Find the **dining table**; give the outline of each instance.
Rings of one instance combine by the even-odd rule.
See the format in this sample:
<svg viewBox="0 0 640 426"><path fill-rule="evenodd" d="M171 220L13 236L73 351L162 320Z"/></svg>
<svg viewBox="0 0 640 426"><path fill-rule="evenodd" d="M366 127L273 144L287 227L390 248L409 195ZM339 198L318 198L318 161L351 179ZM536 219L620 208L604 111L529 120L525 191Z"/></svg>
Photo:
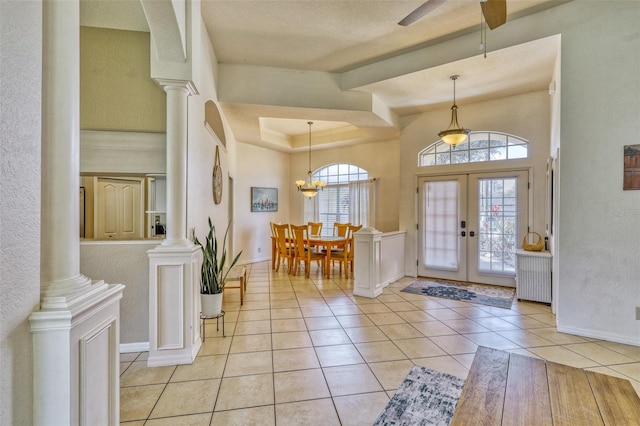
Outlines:
<svg viewBox="0 0 640 426"><path fill-rule="evenodd" d="M307 238L307 244L310 248L313 247L319 248L321 247L326 249L327 255L324 262L324 274L326 278L330 278L331 267L331 248L343 248L347 242L347 236L333 236L311 235ZM277 254L277 238L272 235L272 269L275 269L275 265Z"/></svg>

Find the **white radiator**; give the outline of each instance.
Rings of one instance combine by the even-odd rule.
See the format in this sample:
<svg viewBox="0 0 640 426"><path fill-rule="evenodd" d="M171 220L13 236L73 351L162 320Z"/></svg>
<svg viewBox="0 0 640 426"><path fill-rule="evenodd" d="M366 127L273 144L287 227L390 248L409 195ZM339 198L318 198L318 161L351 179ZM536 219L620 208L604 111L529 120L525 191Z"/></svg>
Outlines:
<svg viewBox="0 0 640 426"><path fill-rule="evenodd" d="M548 251L534 252L522 250L516 250L517 262L516 286L518 299L547 303L551 303L552 299L552 284L551 280L552 276L551 268L552 260L552 256Z"/></svg>

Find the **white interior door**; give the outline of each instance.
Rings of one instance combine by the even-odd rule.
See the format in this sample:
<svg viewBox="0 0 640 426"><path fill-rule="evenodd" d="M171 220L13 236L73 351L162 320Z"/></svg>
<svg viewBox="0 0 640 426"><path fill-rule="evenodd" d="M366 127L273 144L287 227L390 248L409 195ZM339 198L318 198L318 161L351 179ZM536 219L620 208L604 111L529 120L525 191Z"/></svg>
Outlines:
<svg viewBox="0 0 640 426"><path fill-rule="evenodd" d="M524 235L528 224L528 171L485 173L420 178L419 183L419 207L418 242L419 246L418 275L427 277L510 286L515 286L515 254L519 236Z"/></svg>

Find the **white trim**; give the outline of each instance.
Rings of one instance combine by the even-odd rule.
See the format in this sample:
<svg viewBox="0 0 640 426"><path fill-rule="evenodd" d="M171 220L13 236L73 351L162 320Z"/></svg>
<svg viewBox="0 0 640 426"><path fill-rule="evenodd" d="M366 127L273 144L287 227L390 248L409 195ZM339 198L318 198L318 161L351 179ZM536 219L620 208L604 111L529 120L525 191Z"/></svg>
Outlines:
<svg viewBox="0 0 640 426"><path fill-rule="evenodd" d="M631 339L626 335L604 332L576 327L557 325L557 331L560 332L590 338L592 338L636 346L640 346L640 339Z"/></svg>

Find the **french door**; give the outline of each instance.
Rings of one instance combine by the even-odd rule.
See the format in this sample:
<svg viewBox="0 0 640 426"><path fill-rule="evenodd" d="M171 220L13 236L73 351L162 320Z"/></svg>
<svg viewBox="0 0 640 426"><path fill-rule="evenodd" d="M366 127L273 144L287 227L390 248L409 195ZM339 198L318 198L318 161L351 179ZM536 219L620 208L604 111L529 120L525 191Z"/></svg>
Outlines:
<svg viewBox="0 0 640 426"><path fill-rule="evenodd" d="M429 177L419 178L418 275L428 277L515 287L515 254L519 236L525 235L528 224L528 171L499 172Z"/></svg>

